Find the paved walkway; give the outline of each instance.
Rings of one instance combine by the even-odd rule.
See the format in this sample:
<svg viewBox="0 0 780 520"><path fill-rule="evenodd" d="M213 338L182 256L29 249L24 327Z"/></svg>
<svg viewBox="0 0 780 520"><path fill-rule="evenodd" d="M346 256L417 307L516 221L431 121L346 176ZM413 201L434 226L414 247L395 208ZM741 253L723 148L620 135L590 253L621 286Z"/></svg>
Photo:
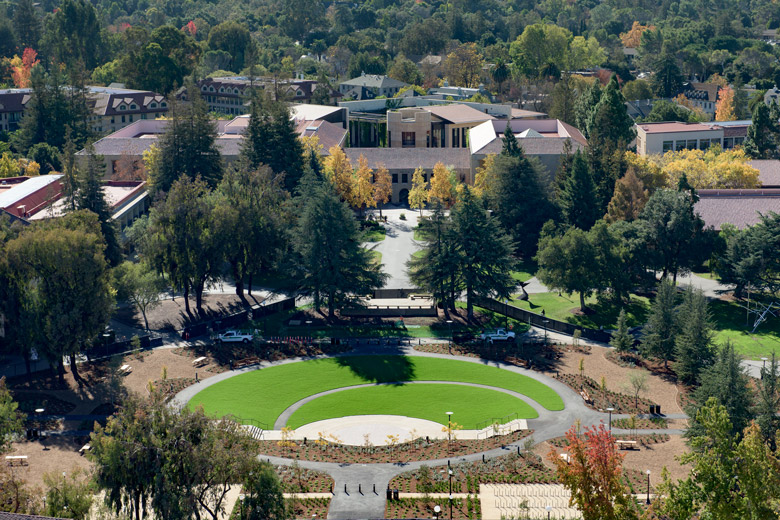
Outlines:
<svg viewBox="0 0 780 520"><path fill-rule="evenodd" d="M382 210L383 215L387 217L386 230L386 237L382 242L366 244L366 247L382 253L383 270L389 275L384 288L398 289L403 288L409 288L413 286L409 280L406 265L412 254L418 250L419 246L414 240L414 229L418 221L419 213L412 210L400 208L391 208ZM399 219L401 214L405 214L406 220ZM373 212L378 216L378 211Z"/></svg>

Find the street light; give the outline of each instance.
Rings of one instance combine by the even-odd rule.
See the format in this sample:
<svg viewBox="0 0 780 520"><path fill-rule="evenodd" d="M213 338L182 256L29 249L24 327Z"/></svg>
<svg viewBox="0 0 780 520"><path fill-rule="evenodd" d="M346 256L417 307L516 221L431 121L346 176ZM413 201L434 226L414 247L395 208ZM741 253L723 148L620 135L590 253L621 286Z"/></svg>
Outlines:
<svg viewBox="0 0 780 520"><path fill-rule="evenodd" d="M766 365L766 361L769 359L766 357L762 357L761 359L763 363L762 367L761 376L761 380L763 380L764 373Z"/></svg>
<svg viewBox="0 0 780 520"><path fill-rule="evenodd" d="M451 353L451 348L453 340L453 333L452 328L453 320L449 319L445 321L448 325L450 334L450 340L448 346L448 351L450 355Z"/></svg>
<svg viewBox="0 0 780 520"><path fill-rule="evenodd" d="M646 504L650 506L650 476L651 472L648 468L648 470L646 470L647 478L647 495Z"/></svg>
<svg viewBox="0 0 780 520"><path fill-rule="evenodd" d="M448 469L449 483L449 500L450 516L450 520L452 520L452 477L453 473L452 469Z"/></svg>
<svg viewBox="0 0 780 520"><path fill-rule="evenodd" d="M550 519L550 515L551 513L552 507L551 505L547 505L545 509L546 509L548 516L548 520Z"/></svg>
<svg viewBox="0 0 780 520"><path fill-rule="evenodd" d="M451 451L450 447L451 441L451 434L452 428L451 417L453 413L453 412L449 411L445 413L448 417L448 455L449 457Z"/></svg>
<svg viewBox="0 0 780 520"><path fill-rule="evenodd" d="M434 506L434 514L436 519L438 519L440 515L441 511L441 507L439 505L435 505L437 506Z"/></svg>
<svg viewBox="0 0 780 520"><path fill-rule="evenodd" d="M611 420L612 412L616 410L612 407L609 407L605 409L609 412L609 429L610 433L612 431L612 427Z"/></svg>

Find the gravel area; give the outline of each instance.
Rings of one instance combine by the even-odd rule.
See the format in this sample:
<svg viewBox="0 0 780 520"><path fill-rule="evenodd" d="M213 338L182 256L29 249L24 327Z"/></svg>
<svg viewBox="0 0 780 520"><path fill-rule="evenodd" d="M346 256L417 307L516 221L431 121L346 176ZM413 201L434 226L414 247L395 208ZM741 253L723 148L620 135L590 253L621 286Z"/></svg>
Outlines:
<svg viewBox="0 0 780 520"><path fill-rule="evenodd" d="M60 474L64 472L70 473L79 468L90 470L92 464L77 452L83 445L82 440L77 440L71 437L51 437L46 439L45 445L38 441L25 441L12 444L11 451L4 455L26 455L28 459L28 466L16 466L11 469L31 487L44 489L43 476L47 473Z"/></svg>
<svg viewBox="0 0 780 520"><path fill-rule="evenodd" d="M132 354L127 356L123 359L122 364L129 364L132 368L132 372L128 375L123 377L123 384L129 391L146 394L149 381L156 381L162 379L163 366L167 368L167 379L184 378L194 378L197 372L198 379L205 379L216 374L207 370L213 364L209 364L195 368L192 363L193 357L188 356L186 351L167 349L156 349L158 350L144 352L139 355Z"/></svg>

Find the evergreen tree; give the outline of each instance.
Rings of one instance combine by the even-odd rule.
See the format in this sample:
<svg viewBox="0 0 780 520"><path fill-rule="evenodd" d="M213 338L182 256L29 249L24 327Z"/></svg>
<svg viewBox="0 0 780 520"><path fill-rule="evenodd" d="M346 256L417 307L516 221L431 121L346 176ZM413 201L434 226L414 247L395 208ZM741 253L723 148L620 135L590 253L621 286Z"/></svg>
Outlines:
<svg viewBox="0 0 780 520"><path fill-rule="evenodd" d="M524 154L521 146L517 140L510 126L509 122L507 122L502 139L502 150L501 154L510 157L522 157Z"/></svg>
<svg viewBox="0 0 780 520"><path fill-rule="evenodd" d="M295 127L286 104L281 101L272 100L270 95L253 97L250 107L250 123L244 135L242 150L242 156L246 161L249 168L256 169L262 164L268 165L276 175L284 175L284 185L286 190L292 193L303 175L304 169L304 152L303 147L295 131Z"/></svg>
<svg viewBox="0 0 780 520"><path fill-rule="evenodd" d="M19 41L20 47L37 49L41 34L41 23L32 0L19 0L16 6L13 19L15 30Z"/></svg>
<svg viewBox="0 0 780 520"><path fill-rule="evenodd" d="M663 98L671 98L677 95L682 86L683 78L674 55L665 48L661 55L653 64L653 74L651 82L654 91L657 96Z"/></svg>
<svg viewBox="0 0 780 520"><path fill-rule="evenodd" d="M609 343L618 353L623 354L627 353L633 345L633 338L629 333L626 316L625 309L621 309L618 319L615 332L613 333Z"/></svg>
<svg viewBox="0 0 780 520"><path fill-rule="evenodd" d="M223 166L220 152L216 144L217 130L215 123L209 118L207 105L201 97L198 89L190 85L190 100L186 102L171 102L170 116L165 133L158 139L159 155L165 159L159 162L157 168L148 172L149 182L153 190L165 192L170 190L174 182L183 177L187 177L192 180L199 177L211 187L216 186L222 176Z"/></svg>
<svg viewBox="0 0 780 520"><path fill-rule="evenodd" d="M571 227L563 235L545 234L540 238L538 253L534 258L539 266L537 276L541 282L551 289L561 291L567 294L579 293L580 309L584 312L587 308L584 299L600 288L601 277L599 271L597 252L593 244L589 239L588 233L580 229Z"/></svg>
<svg viewBox="0 0 780 520"><path fill-rule="evenodd" d="M62 171L63 176L62 180L64 200L67 208L72 211L76 210L77 196L80 174L79 174L75 156L76 151L76 147L71 137L71 132L69 128L66 131L66 141L61 155Z"/></svg>
<svg viewBox="0 0 780 520"><path fill-rule="evenodd" d="M291 240L295 255L294 264L299 289L302 294L312 295L316 309L325 301L327 305L329 317L334 317L337 306L343 305L382 286L386 276L381 270L381 265L374 264L368 251L360 246L360 230L348 205L341 201L328 181L313 178L313 174L307 174L302 183L300 194L295 202L298 214L297 221L292 231Z"/></svg>
<svg viewBox="0 0 780 520"><path fill-rule="evenodd" d="M489 208L495 211L496 215L504 229L510 234L517 252L524 256L529 257L535 254L539 237L543 224L555 216L555 208L549 197L549 189L547 177L537 159L530 159L523 155L516 157L501 154L495 158L486 174L489 178L489 188L485 194Z"/></svg>
<svg viewBox="0 0 780 520"><path fill-rule="evenodd" d="M109 205L106 201L102 186L103 173L100 169L104 158L95 155L94 149L91 145L87 148L88 158L87 166L80 177L76 207L80 210L89 210L97 215L102 236L106 245L105 254L108 264L113 267L119 265L122 259L121 247L119 243L117 225L113 219Z"/></svg>
<svg viewBox="0 0 780 520"><path fill-rule="evenodd" d="M312 104L325 105L332 105L332 94L333 88L328 78L324 73L320 73L317 81L315 90L312 94L311 101Z"/></svg>
<svg viewBox="0 0 780 520"><path fill-rule="evenodd" d="M584 230L589 230L599 217L597 205L594 203L596 199L595 189L587 162L580 151L577 151L572 162L572 167L564 179L558 196L558 200L563 217L568 224Z"/></svg>
<svg viewBox="0 0 780 520"><path fill-rule="evenodd" d="M453 230L457 238L463 284L466 292L468 320L473 319L473 296L496 296L501 299L509 297L515 284L511 274L514 264L511 239L502 229L495 218L488 215L480 201L472 192L472 188L465 186L460 199L452 211Z"/></svg>
<svg viewBox="0 0 780 520"><path fill-rule="evenodd" d="M773 159L778 157L780 141L780 124L777 119L772 119L773 115L777 118L778 112L776 103L773 103L774 106L772 110L764 103L758 103L753 111L751 124L748 128L744 146L745 152L754 159Z"/></svg>
<svg viewBox="0 0 780 520"><path fill-rule="evenodd" d="M594 137L594 133L598 131L598 138L607 141L612 150L622 143L625 146L632 141L636 134L633 121L627 112L624 96L620 90L616 75L613 75L607 86L604 90L599 101L593 109L588 123L589 133L589 138Z"/></svg>
<svg viewBox="0 0 780 520"><path fill-rule="evenodd" d="M757 401L755 410L756 416L756 421L760 427L762 435L765 441L775 448L776 440L776 435L780 427L780 417L777 415L780 410L780 365L777 360L775 352L772 352L769 364L761 369L761 377L757 384Z"/></svg>
<svg viewBox="0 0 780 520"><path fill-rule="evenodd" d="M668 367L668 361L674 359L675 347L675 338L678 332L675 302L677 289L672 281L665 279L659 284L655 298L652 304L648 321L643 328L641 347L643 354L663 359L665 367Z"/></svg>
<svg viewBox="0 0 780 520"><path fill-rule="evenodd" d="M728 342L720 348L714 364L703 371L700 378L701 384L693 394L694 403L689 408L688 415L693 418L685 435L690 439L700 434L702 426L697 419L697 414L700 408L711 398L715 398L717 402L725 407L732 425L731 435L734 435L743 431L753 417L752 410L752 392L750 388L747 374L741 364L741 356L735 352L732 344Z"/></svg>
<svg viewBox="0 0 780 520"><path fill-rule="evenodd" d="M94 69L103 54L102 35L96 9L89 0L62 0L53 15L48 18L47 26L43 40L44 47L48 54L58 62L72 67L81 61L88 70Z"/></svg>
<svg viewBox="0 0 780 520"><path fill-rule="evenodd" d="M576 100L574 109L575 113L575 125L583 134L587 139L589 136L589 125L595 108L601 99L602 94L600 85L598 80L592 82L588 88L584 90L580 96Z"/></svg>
<svg viewBox="0 0 780 520"><path fill-rule="evenodd" d="M446 315L455 304L454 295L461 291L460 261L457 246L457 238L452 228L452 223L440 203L435 203L431 217L421 221L419 229L424 245L419 256L413 256L407 264L410 279L418 289L431 293L436 302L441 302Z"/></svg>
<svg viewBox="0 0 780 520"><path fill-rule="evenodd" d="M674 348L676 360L674 367L676 374L686 384L693 385L697 383L702 370L711 364L714 354L711 344L712 336L712 325L706 298L701 290L689 287L684 295L682 304L677 309L679 329Z"/></svg>

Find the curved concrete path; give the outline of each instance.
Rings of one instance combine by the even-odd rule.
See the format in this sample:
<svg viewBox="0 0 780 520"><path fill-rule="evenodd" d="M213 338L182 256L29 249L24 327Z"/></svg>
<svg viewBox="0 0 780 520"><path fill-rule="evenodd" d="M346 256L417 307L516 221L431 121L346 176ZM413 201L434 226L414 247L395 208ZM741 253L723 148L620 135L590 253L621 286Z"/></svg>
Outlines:
<svg viewBox="0 0 780 520"><path fill-rule="evenodd" d="M314 400L324 396L341 392L347 390L380 386L395 386L413 384L436 384L466 386L480 388L504 393L521 400L533 408L539 414L549 412L537 402L526 395L506 389L483 384L452 381L446 381L434 380L432 381L407 381L380 383L372 383L348 386L330 390L311 395L295 403L282 412L274 424L274 429L279 430L285 426L292 415L302 406Z"/></svg>
<svg viewBox="0 0 780 520"><path fill-rule="evenodd" d="M326 472L335 480L334 493L328 515L329 519L384 518L385 500L384 491L393 477L403 472L417 470L423 465L431 467L445 465L449 462L474 462L506 455L520 448L526 439L499 448L454 458L390 464L362 464L330 463L263 456L259 457L276 465L288 465L296 464L304 468ZM564 403L564 410L553 412L544 409L539 418L527 421L529 429L535 430L532 439L536 443L562 436L578 419L583 428L609 422L609 415L587 408L578 393L563 383L537 372L499 362L469 357L415 351L409 346L370 346L334 356L324 356L290 359L272 363L264 362L257 366L215 375L183 390L176 395L172 402L180 406L185 405L192 397L205 388L239 374L272 366L298 362L310 359L362 355L406 355L410 357L436 357L493 366L530 377L550 387L560 395ZM684 430L670 429L639 430L640 433L656 433L681 434ZM614 434L629 434L628 430L613 428ZM358 484L362 485L362 494L358 492ZM374 485L378 493L373 493Z"/></svg>

